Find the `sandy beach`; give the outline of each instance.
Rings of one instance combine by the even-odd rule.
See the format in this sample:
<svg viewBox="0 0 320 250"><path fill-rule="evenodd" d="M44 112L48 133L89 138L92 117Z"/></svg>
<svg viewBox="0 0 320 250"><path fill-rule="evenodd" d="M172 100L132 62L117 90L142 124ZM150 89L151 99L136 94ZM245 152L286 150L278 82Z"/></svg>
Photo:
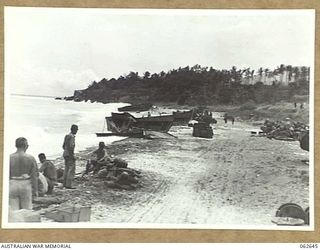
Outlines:
<svg viewBox="0 0 320 250"><path fill-rule="evenodd" d="M91 205L91 223L123 223L124 227L128 223L146 224L197 225L205 225L213 227L233 225L246 226L254 225L265 226L273 226L271 219L280 205L290 202L297 203L304 209L309 206L309 166L301 161L308 159L308 152L302 150L297 141L288 142L268 139L264 137L251 136L250 130L259 127L243 122L236 121L234 125L230 123L224 124L222 118L218 118L218 123L213 126L214 135L212 139L207 139L192 137L192 128L185 126L173 126L169 132L176 137L164 139L153 139L129 138L115 142L107 146L108 153L124 159L129 163L128 167L141 171L140 186L135 190L118 190L105 187L103 181L92 177L75 179L77 190L67 190L56 188L54 196L67 203L87 205ZM81 172L84 168L86 155L95 148L91 148L78 154L81 159L77 163L77 172ZM58 166L63 164L61 159L57 159L54 163Z"/></svg>

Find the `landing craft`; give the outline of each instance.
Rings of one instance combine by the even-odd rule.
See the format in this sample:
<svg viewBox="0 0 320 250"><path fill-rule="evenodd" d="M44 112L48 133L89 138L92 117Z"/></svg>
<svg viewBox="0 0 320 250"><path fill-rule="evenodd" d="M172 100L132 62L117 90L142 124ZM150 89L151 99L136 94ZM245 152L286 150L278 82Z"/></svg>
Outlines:
<svg viewBox="0 0 320 250"><path fill-rule="evenodd" d="M112 135L136 137L143 137L145 131L152 130L150 131L168 132L173 124L174 119L173 115L167 115L155 116L143 117L137 118L130 114L126 112L124 113L112 113L110 117L106 117L107 127L110 132L106 133L96 133L97 136L112 136Z"/></svg>

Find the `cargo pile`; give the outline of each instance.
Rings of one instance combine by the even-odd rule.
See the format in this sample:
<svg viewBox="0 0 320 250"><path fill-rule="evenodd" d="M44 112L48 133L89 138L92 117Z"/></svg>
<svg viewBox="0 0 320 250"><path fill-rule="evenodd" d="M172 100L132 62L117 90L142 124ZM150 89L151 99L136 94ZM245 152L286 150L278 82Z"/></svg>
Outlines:
<svg viewBox="0 0 320 250"><path fill-rule="evenodd" d="M299 140L300 135L301 135L308 131L309 130L308 126L300 122L296 122L291 120L290 118L286 118L285 121L271 121L267 119L261 127L261 129L266 135L269 139L288 140Z"/></svg>
<svg viewBox="0 0 320 250"><path fill-rule="evenodd" d="M109 188L123 189L127 190L131 190L136 189L139 185L139 179L141 175L141 172L131 168L128 168L128 164L124 159L116 158L112 161L106 162L104 165L100 166L99 170L94 170L93 175L87 177L89 178L94 177L92 178L97 178L104 181L104 185Z"/></svg>
<svg viewBox="0 0 320 250"><path fill-rule="evenodd" d="M209 124L216 124L217 120L212 117L212 112L210 112L207 108L203 107L199 107L194 109L193 110L192 119L189 123L188 125L189 127L193 127L193 134L191 134L195 137L208 138L212 138L213 136L213 132L212 128Z"/></svg>
<svg viewBox="0 0 320 250"><path fill-rule="evenodd" d="M202 122L208 124L216 124L217 122L217 120L212 117L212 112L210 112L207 108L203 107L198 107L193 110L192 120L199 121L197 122Z"/></svg>

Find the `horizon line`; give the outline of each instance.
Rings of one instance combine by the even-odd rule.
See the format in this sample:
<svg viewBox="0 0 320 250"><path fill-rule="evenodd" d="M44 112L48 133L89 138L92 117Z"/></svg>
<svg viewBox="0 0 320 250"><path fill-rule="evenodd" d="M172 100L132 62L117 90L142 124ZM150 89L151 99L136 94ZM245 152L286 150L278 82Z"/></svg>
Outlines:
<svg viewBox="0 0 320 250"><path fill-rule="evenodd" d="M9 95L20 96L24 96L37 97L41 97L54 98L59 97L61 96L56 96L42 95L27 94L16 93L12 93Z"/></svg>

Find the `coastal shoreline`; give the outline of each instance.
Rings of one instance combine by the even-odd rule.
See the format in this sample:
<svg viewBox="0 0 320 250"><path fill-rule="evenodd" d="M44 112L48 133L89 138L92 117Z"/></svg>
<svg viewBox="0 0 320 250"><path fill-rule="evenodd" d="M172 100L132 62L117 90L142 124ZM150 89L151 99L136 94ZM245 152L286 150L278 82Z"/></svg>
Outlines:
<svg viewBox="0 0 320 250"><path fill-rule="evenodd" d="M141 172L140 185L136 190L123 190L107 188L102 180L89 176L83 179L76 177L75 182L76 190L71 191L57 188L55 192L58 197L62 197L70 204L78 204L91 205L91 223L124 223L124 228L127 223L149 223L206 224L214 226L221 225L258 225L273 226L271 219L280 205L289 202L297 203L306 209L311 203L309 193L309 167L301 161L307 159L309 154L301 149L296 141L290 142L271 140L264 137L250 137L250 129L257 128L248 122L236 121L235 125L227 124L220 117L217 124L213 126L214 135L212 139L197 138L192 136L192 128L185 126L173 126L169 132L176 136L169 139L160 139L126 138L112 143L106 146L108 153L128 161L128 167ZM80 173L85 167L85 157L98 147L89 147L77 154L78 159L76 172ZM63 165L63 158L58 158L54 162L58 167Z"/></svg>

